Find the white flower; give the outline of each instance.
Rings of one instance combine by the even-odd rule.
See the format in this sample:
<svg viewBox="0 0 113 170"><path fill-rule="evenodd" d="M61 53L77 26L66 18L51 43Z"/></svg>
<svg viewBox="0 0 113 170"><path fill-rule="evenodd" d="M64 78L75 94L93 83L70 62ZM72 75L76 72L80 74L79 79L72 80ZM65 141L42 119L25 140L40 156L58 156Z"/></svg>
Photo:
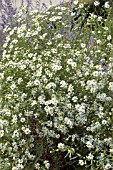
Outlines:
<svg viewBox="0 0 113 170"><path fill-rule="evenodd" d="M71 65L73 69L77 66L76 61L75 63L72 59L68 59L67 62L70 66Z"/></svg>
<svg viewBox="0 0 113 170"><path fill-rule="evenodd" d="M31 104L31 106L33 106L37 104L37 101L35 100L33 100Z"/></svg>
<svg viewBox="0 0 113 170"><path fill-rule="evenodd" d="M62 151L63 149L64 151L65 145L63 143L58 143L58 149Z"/></svg>
<svg viewBox="0 0 113 170"><path fill-rule="evenodd" d="M58 34L57 33L56 38L60 38L64 35L61 34Z"/></svg>
<svg viewBox="0 0 113 170"><path fill-rule="evenodd" d="M98 21L101 21L102 19L102 17L100 16L98 16Z"/></svg>
<svg viewBox="0 0 113 170"><path fill-rule="evenodd" d="M29 128L25 128L24 130L25 134L30 134L30 132L31 132Z"/></svg>
<svg viewBox="0 0 113 170"><path fill-rule="evenodd" d="M44 163L46 168L49 169L50 168L50 164L47 159L46 161L45 159Z"/></svg>
<svg viewBox="0 0 113 170"><path fill-rule="evenodd" d="M37 163L35 164L35 168L39 170L40 169L40 165L41 164Z"/></svg>
<svg viewBox="0 0 113 170"><path fill-rule="evenodd" d="M23 80L22 78L18 78L18 84L19 84L24 81Z"/></svg>
<svg viewBox="0 0 113 170"><path fill-rule="evenodd" d="M79 113L82 114L80 113L85 113L85 107L86 106L82 105L78 108Z"/></svg>
<svg viewBox="0 0 113 170"><path fill-rule="evenodd" d="M81 2L79 5L79 8L83 8L84 6L83 2L82 4Z"/></svg>
<svg viewBox="0 0 113 170"><path fill-rule="evenodd" d="M84 161L83 160L79 160L79 163L82 167L84 165Z"/></svg>
<svg viewBox="0 0 113 170"><path fill-rule="evenodd" d="M20 120L20 122L23 122L21 123L25 122L25 118L23 116Z"/></svg>
<svg viewBox="0 0 113 170"><path fill-rule="evenodd" d="M104 170L107 170L111 168L111 166L108 162L108 164L106 164L104 168L106 169Z"/></svg>
<svg viewBox="0 0 113 170"><path fill-rule="evenodd" d="M17 165L18 169L23 169L25 167L21 164L19 164Z"/></svg>
<svg viewBox="0 0 113 170"><path fill-rule="evenodd" d="M109 28L105 26L104 29L104 30L108 31L106 30L109 30Z"/></svg>
<svg viewBox="0 0 113 170"><path fill-rule="evenodd" d="M56 64L52 64L52 67L53 71L57 71L62 69L62 66Z"/></svg>
<svg viewBox="0 0 113 170"><path fill-rule="evenodd" d="M19 137L19 133L18 130L15 130L13 133L13 137L12 135L13 139L15 137Z"/></svg>
<svg viewBox="0 0 113 170"><path fill-rule="evenodd" d="M106 93L102 93L100 96L101 100L104 101L105 101L106 97Z"/></svg>
<svg viewBox="0 0 113 170"><path fill-rule="evenodd" d="M57 17L53 16L53 17L48 20L52 22L53 22L57 20Z"/></svg>
<svg viewBox="0 0 113 170"><path fill-rule="evenodd" d="M3 46L3 48L6 48L8 44L6 43L4 43Z"/></svg>
<svg viewBox="0 0 113 170"><path fill-rule="evenodd" d="M91 74L95 77L98 77L99 75L99 71L95 71Z"/></svg>
<svg viewBox="0 0 113 170"><path fill-rule="evenodd" d="M57 105L58 101L55 97L52 97L50 101L53 105Z"/></svg>
<svg viewBox="0 0 113 170"><path fill-rule="evenodd" d="M67 60L67 64L71 64L73 61L71 58Z"/></svg>
<svg viewBox="0 0 113 170"><path fill-rule="evenodd" d="M106 7L104 8L109 8L110 6L108 1L106 2L105 2L104 6Z"/></svg>
<svg viewBox="0 0 113 170"><path fill-rule="evenodd" d="M99 39L97 40L97 44L101 44L102 41Z"/></svg>
<svg viewBox="0 0 113 170"><path fill-rule="evenodd" d="M40 81L37 79L34 80L34 85L36 85L36 86L40 84Z"/></svg>
<svg viewBox="0 0 113 170"><path fill-rule="evenodd" d="M44 108L47 113L48 114L53 115L53 107L48 106L44 106L46 107Z"/></svg>
<svg viewBox="0 0 113 170"><path fill-rule="evenodd" d="M94 4L95 6L99 6L100 2L99 1L95 1Z"/></svg>
<svg viewBox="0 0 113 170"><path fill-rule="evenodd" d="M60 87L65 88L67 87L67 84L63 79L60 83Z"/></svg>
<svg viewBox="0 0 113 170"><path fill-rule="evenodd" d="M65 116L64 121L71 129L73 126L73 122L67 117L66 118Z"/></svg>
<svg viewBox="0 0 113 170"><path fill-rule="evenodd" d="M66 49L67 48L71 48L71 45L69 44L65 44L63 47Z"/></svg>
<svg viewBox="0 0 113 170"><path fill-rule="evenodd" d="M112 148L108 151L111 151L109 152L113 154L113 148Z"/></svg>
<svg viewBox="0 0 113 170"><path fill-rule="evenodd" d="M37 31L41 31L42 28L39 26L37 29Z"/></svg>
<svg viewBox="0 0 113 170"><path fill-rule="evenodd" d="M22 64L18 67L22 70L26 69L26 65L24 64Z"/></svg>
<svg viewBox="0 0 113 170"><path fill-rule="evenodd" d="M12 117L13 117L12 121L13 123L17 123L17 115L13 115Z"/></svg>
<svg viewBox="0 0 113 170"><path fill-rule="evenodd" d="M18 161L20 164L23 163L23 159L19 159Z"/></svg>
<svg viewBox="0 0 113 170"><path fill-rule="evenodd" d="M48 40L47 45L52 45L52 43L53 42L49 41Z"/></svg>
<svg viewBox="0 0 113 170"><path fill-rule="evenodd" d="M96 15L92 13L90 13L90 18L93 19L97 18L97 15ZM93 30L92 33L93 34L95 34Z"/></svg>
<svg viewBox="0 0 113 170"><path fill-rule="evenodd" d="M74 5L77 5L79 1L78 0L74 0L73 4L74 2Z"/></svg>
<svg viewBox="0 0 113 170"><path fill-rule="evenodd" d="M4 130L0 130L0 138L4 136Z"/></svg>
<svg viewBox="0 0 113 170"><path fill-rule="evenodd" d="M111 35L108 35L107 38L107 40L111 40L112 39Z"/></svg>
<svg viewBox="0 0 113 170"><path fill-rule="evenodd" d="M28 56L28 58L32 58L33 57L33 53L29 53Z"/></svg>
<svg viewBox="0 0 113 170"><path fill-rule="evenodd" d="M102 120L102 124L105 125L107 124L107 121L106 120Z"/></svg>
<svg viewBox="0 0 113 170"><path fill-rule="evenodd" d="M7 36L6 38L6 42L9 42L10 40L10 36Z"/></svg>
<svg viewBox="0 0 113 170"><path fill-rule="evenodd" d="M89 140L88 142L87 140L86 145L89 149L93 148L93 146L91 142Z"/></svg>
<svg viewBox="0 0 113 170"><path fill-rule="evenodd" d="M56 88L56 84L52 82L51 82L47 84L45 88L47 89L51 89L51 88L55 89Z"/></svg>
<svg viewBox="0 0 113 170"><path fill-rule="evenodd" d="M18 170L18 168L17 167L13 167L12 170Z"/></svg>
<svg viewBox="0 0 113 170"><path fill-rule="evenodd" d="M68 88L68 92L72 92L73 90L73 85L71 83Z"/></svg>
<svg viewBox="0 0 113 170"><path fill-rule="evenodd" d="M45 97L44 96L40 96L39 95L38 100L40 104L44 104L45 102Z"/></svg>
<svg viewBox="0 0 113 170"><path fill-rule="evenodd" d="M107 96L106 93L101 93L103 94L98 93L100 94L97 94L97 98L101 100L101 101L105 101Z"/></svg>
<svg viewBox="0 0 113 170"><path fill-rule="evenodd" d="M109 86L108 89L112 91L113 91L113 82L109 82Z"/></svg>
<svg viewBox="0 0 113 170"><path fill-rule="evenodd" d="M77 14L75 12L71 12L71 16L75 16Z"/></svg>
<svg viewBox="0 0 113 170"><path fill-rule="evenodd" d="M13 83L10 87L13 91L16 87L15 82L14 84Z"/></svg>
<svg viewBox="0 0 113 170"><path fill-rule="evenodd" d="M66 7L61 7L62 12L63 11L67 9Z"/></svg>
<svg viewBox="0 0 113 170"><path fill-rule="evenodd" d="M74 2L74 5L77 5L79 1L78 0L74 0L73 4Z"/></svg>
<svg viewBox="0 0 113 170"><path fill-rule="evenodd" d="M73 102L77 102L78 98L79 97L75 96L72 98Z"/></svg>
<svg viewBox="0 0 113 170"><path fill-rule="evenodd" d="M80 51L76 51L75 54L75 55L80 56Z"/></svg>
<svg viewBox="0 0 113 170"><path fill-rule="evenodd" d="M25 94L24 92L21 96L22 102L27 96L26 92Z"/></svg>
<svg viewBox="0 0 113 170"><path fill-rule="evenodd" d="M86 44L82 43L81 42L81 47L84 48L86 47Z"/></svg>
<svg viewBox="0 0 113 170"><path fill-rule="evenodd" d="M93 156L94 157L90 152L89 155L87 157L88 160L93 160Z"/></svg>
<svg viewBox="0 0 113 170"><path fill-rule="evenodd" d="M55 54L57 53L57 50L54 48L52 48L51 51L54 55Z"/></svg>
<svg viewBox="0 0 113 170"><path fill-rule="evenodd" d="M4 73L0 73L0 79L3 79L4 77Z"/></svg>

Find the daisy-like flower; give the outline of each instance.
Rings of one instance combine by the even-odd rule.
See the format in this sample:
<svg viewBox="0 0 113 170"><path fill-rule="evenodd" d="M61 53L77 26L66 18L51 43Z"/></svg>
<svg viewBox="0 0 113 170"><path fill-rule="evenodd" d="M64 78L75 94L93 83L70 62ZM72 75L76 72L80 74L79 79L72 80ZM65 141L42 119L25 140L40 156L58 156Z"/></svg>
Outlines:
<svg viewBox="0 0 113 170"><path fill-rule="evenodd" d="M107 163L104 168L106 169L104 170L107 170L111 168L111 164L109 163Z"/></svg>
<svg viewBox="0 0 113 170"><path fill-rule="evenodd" d="M65 88L67 87L67 83L63 80L61 80L60 85L60 87Z"/></svg>
<svg viewBox="0 0 113 170"><path fill-rule="evenodd" d="M24 130L25 134L30 134L31 132L29 128L25 128Z"/></svg>
<svg viewBox="0 0 113 170"><path fill-rule="evenodd" d="M16 87L15 83L14 83L10 86L10 87L13 91Z"/></svg>
<svg viewBox="0 0 113 170"><path fill-rule="evenodd" d="M56 38L60 39L63 35L62 34L58 34L57 33Z"/></svg>
<svg viewBox="0 0 113 170"><path fill-rule="evenodd" d="M65 7L61 7L61 11L64 11L68 8Z"/></svg>
<svg viewBox="0 0 113 170"><path fill-rule="evenodd" d="M79 5L79 8L83 8L84 6L83 2L82 4L81 2Z"/></svg>
<svg viewBox="0 0 113 170"><path fill-rule="evenodd" d="M109 82L109 86L108 89L112 91L113 91L113 82Z"/></svg>
<svg viewBox="0 0 113 170"><path fill-rule="evenodd" d="M107 38L107 40L111 40L112 39L111 35L108 35Z"/></svg>
<svg viewBox="0 0 113 170"><path fill-rule="evenodd" d="M18 167L15 166L11 169L14 170L18 170Z"/></svg>
<svg viewBox="0 0 113 170"><path fill-rule="evenodd" d="M21 123L25 122L25 118L23 116L20 120L20 122L23 122Z"/></svg>
<svg viewBox="0 0 113 170"><path fill-rule="evenodd" d="M110 6L108 1L106 2L105 2L104 6L106 7L104 8L109 8Z"/></svg>
<svg viewBox="0 0 113 170"><path fill-rule="evenodd" d="M31 106L33 106L37 104L37 101L35 100L33 100L31 104Z"/></svg>
<svg viewBox="0 0 113 170"><path fill-rule="evenodd" d="M77 96L74 96L72 99L73 102L77 102L78 98Z"/></svg>
<svg viewBox="0 0 113 170"><path fill-rule="evenodd" d="M48 170L50 168L50 164L48 160L45 160L44 163L45 166Z"/></svg>
<svg viewBox="0 0 113 170"><path fill-rule="evenodd" d="M100 4L100 2L98 1L94 1L94 5L97 6L101 5Z"/></svg>
<svg viewBox="0 0 113 170"><path fill-rule="evenodd" d="M42 28L39 26L37 29L37 31L41 31Z"/></svg>
<svg viewBox="0 0 113 170"><path fill-rule="evenodd" d="M74 0L73 4L74 2L74 5L76 5L80 2L78 0Z"/></svg>
<svg viewBox="0 0 113 170"><path fill-rule="evenodd" d="M89 140L88 142L87 140L86 145L89 149L93 148L93 146L91 142Z"/></svg>
<svg viewBox="0 0 113 170"><path fill-rule="evenodd" d="M93 160L94 156L90 153L89 154L87 157L88 160Z"/></svg>
<svg viewBox="0 0 113 170"><path fill-rule="evenodd" d="M35 166L36 169L40 170L40 164L38 163L36 163Z"/></svg>
<svg viewBox="0 0 113 170"><path fill-rule="evenodd" d="M58 149L63 151L65 149L65 145L62 143L58 143Z"/></svg>
<svg viewBox="0 0 113 170"><path fill-rule="evenodd" d="M0 138L4 136L4 130L0 130Z"/></svg>
<svg viewBox="0 0 113 170"><path fill-rule="evenodd" d="M82 43L81 42L81 47L84 48L86 47L86 44Z"/></svg>
<svg viewBox="0 0 113 170"><path fill-rule="evenodd" d="M79 165L83 166L84 165L84 161L83 160L79 160Z"/></svg>

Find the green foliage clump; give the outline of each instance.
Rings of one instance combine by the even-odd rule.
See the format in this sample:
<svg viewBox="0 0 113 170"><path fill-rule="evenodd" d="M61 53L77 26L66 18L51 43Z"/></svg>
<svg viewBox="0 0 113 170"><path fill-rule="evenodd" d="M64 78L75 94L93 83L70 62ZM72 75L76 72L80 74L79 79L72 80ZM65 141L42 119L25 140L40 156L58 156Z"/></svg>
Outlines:
<svg viewBox="0 0 113 170"><path fill-rule="evenodd" d="M13 28L7 27L3 30L7 34L6 41L3 46L3 51L2 58L0 65L3 71L0 75L0 109L0 169L9 170L36 170L34 169L43 170L49 169L52 170L74 169L79 168L89 170L107 170L113 166L113 127L112 123L113 119L113 61L112 50L113 46L111 42L112 38L110 30L110 26L111 20L109 16L105 19L91 13L83 29L80 25L84 19L86 10L84 4L75 2L76 12L81 10L81 18L71 31L70 27L74 16L68 7L61 6L57 7L53 10L46 10L40 13L36 11L32 11L29 15L27 21L25 17L27 9L23 9L25 15L20 11L17 18L19 24ZM106 10L110 13L111 7L107 6ZM55 22L56 30L52 27ZM95 23L94 29L90 26Z"/></svg>

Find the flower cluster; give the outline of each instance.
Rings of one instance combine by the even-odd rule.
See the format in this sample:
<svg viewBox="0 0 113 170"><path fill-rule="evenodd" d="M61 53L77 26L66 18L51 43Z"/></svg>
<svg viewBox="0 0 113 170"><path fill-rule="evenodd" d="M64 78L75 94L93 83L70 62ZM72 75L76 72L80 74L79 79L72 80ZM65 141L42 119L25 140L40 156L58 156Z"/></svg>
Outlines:
<svg viewBox="0 0 113 170"><path fill-rule="evenodd" d="M73 15L70 15L70 8L61 5L53 10L49 9L42 12L33 11L28 15L30 23L27 23L21 10L17 17L19 24L13 28L7 27L3 31L8 35L3 46L3 52L0 66L3 71L0 75L0 132L0 169L24 170L29 169L47 170L48 169L61 169L69 165L75 168L78 167L86 169L101 169L107 170L113 166L113 127L112 123L113 119L113 106L112 102L113 98L113 58L112 54L113 50L112 37L110 31L111 18L103 19L104 24L98 25L99 16L90 15L83 30L77 23L72 31L69 27L73 20ZM75 0L76 10L82 10L81 23L84 16L85 5ZM89 25L95 23L95 27L93 31ZM108 11L108 3L105 3L106 7ZM55 23L55 30L51 25ZM99 5L96 0L94 5Z"/></svg>

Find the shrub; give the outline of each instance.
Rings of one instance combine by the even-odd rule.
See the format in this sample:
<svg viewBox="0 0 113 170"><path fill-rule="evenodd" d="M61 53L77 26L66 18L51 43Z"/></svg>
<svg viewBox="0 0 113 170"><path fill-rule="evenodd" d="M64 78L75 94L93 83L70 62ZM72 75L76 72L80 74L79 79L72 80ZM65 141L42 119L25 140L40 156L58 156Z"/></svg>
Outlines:
<svg viewBox="0 0 113 170"><path fill-rule="evenodd" d="M11 28L7 27L3 30L7 35L6 40L3 46L3 51L2 58L0 65L3 71L0 75L0 80L1 84L0 89L0 99L1 103L0 118L0 168L5 170L38 169L44 170L48 169L53 170L73 169L78 168L82 169L103 170L113 167L113 146L112 142L113 138L112 133L113 128L112 124L113 118L113 106L112 102L113 98L113 64L111 36L110 27L111 19L109 16L105 19L91 13L83 29L80 25L84 19L86 10L83 4L74 1L75 9L77 13L81 9L81 16L80 23L76 24L73 30L71 30L71 24L73 20L73 14L69 8L62 5L55 8L53 12L51 9L41 12L33 11L29 14L27 20L24 16L23 11L26 15L26 9L21 10L16 17L18 21L18 27ZM106 9L109 15L111 10L110 5ZM51 28L55 21L56 29ZM91 25L95 23L93 32Z"/></svg>

